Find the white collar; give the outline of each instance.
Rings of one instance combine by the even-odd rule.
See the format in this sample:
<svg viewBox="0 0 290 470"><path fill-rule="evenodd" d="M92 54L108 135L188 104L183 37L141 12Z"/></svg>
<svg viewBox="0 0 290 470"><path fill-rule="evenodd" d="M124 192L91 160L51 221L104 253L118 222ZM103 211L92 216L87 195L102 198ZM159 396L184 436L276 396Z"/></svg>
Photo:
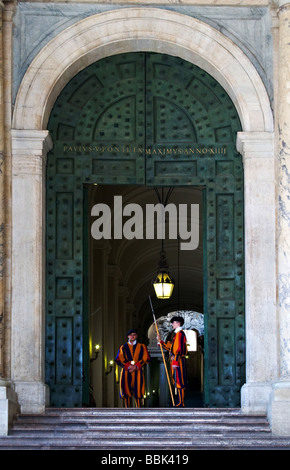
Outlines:
<svg viewBox="0 0 290 470"><path fill-rule="evenodd" d="M132 345L133 343L134 346L137 342L137 340L133 340L135 341L132 343L131 344L128 340L128 343Z"/></svg>
<svg viewBox="0 0 290 470"><path fill-rule="evenodd" d="M175 332L176 333L182 330L182 329L181 325L180 327L178 327L174 330Z"/></svg>

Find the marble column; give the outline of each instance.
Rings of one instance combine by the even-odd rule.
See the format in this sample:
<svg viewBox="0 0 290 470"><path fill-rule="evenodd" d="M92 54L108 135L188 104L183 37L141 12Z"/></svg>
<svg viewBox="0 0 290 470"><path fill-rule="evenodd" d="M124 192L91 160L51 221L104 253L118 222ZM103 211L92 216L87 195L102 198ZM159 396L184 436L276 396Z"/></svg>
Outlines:
<svg viewBox="0 0 290 470"><path fill-rule="evenodd" d="M11 241L11 143L10 132L12 107L11 98L12 76L12 22L15 11L16 1L8 1L0 4L1 25L0 30L0 435L7 435L9 428L11 425L14 417L19 410L16 393L10 379L10 324L11 320L10 313L10 294L11 290L10 281L11 251L10 253Z"/></svg>
<svg viewBox="0 0 290 470"><path fill-rule="evenodd" d="M278 90L277 94L278 100L276 111L277 154L277 208L278 212L277 231L277 291L278 303L277 307L278 355L277 359L278 365L277 379L274 383L268 413L273 433L279 435L290 435L290 268L290 176L290 55L290 2L280 1L278 14L279 26L279 44L278 55L279 63Z"/></svg>
<svg viewBox="0 0 290 470"><path fill-rule="evenodd" d="M249 413L266 413L272 384L275 379L277 371L276 305L276 264L275 241L275 184L274 161L274 134L270 132L239 132L237 138L237 148L243 157L244 171L244 201L245 223L245 284L246 348L246 384L242 387L241 398L242 411Z"/></svg>
<svg viewBox="0 0 290 470"><path fill-rule="evenodd" d="M11 378L14 383L22 413L43 413L47 402L48 389L44 382L44 361L45 277L45 177L46 155L52 144L48 131L22 130L12 130L12 152L13 156L12 169L12 235L13 239L12 262L12 285L17 286L12 293L12 315L11 328L12 332L11 351Z"/></svg>

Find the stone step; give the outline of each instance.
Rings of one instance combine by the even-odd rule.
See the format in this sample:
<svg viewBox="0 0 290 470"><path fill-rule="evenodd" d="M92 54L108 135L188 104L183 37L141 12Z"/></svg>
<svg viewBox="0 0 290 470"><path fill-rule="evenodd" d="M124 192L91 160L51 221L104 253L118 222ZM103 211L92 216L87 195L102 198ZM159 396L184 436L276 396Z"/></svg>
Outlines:
<svg viewBox="0 0 290 470"><path fill-rule="evenodd" d="M108 416L107 418L97 417L83 417L81 418L72 416L66 417L55 417L41 416L39 419L28 416L24 417L20 416L17 421L17 424L22 425L28 425L36 421L40 425L46 425L59 423L64 424L73 424L71 423L93 425L104 424L125 424L144 425L148 424L153 426L162 424L166 422L167 423L178 425L179 423L184 424L216 424L218 425L224 423L235 425L253 425L251 424L268 426L268 423L266 419L255 419L251 417L245 417L238 419L199 418L189 417L167 417L161 416L153 419L140 417L126 417L128 416L120 417Z"/></svg>
<svg viewBox="0 0 290 470"><path fill-rule="evenodd" d="M90 425L83 427L77 425L73 427L71 426L60 426L40 427L39 425L27 427L16 426L10 431L10 435L18 435L25 434L25 436L42 435L49 436L58 433L72 433L85 434L89 433L95 436L108 433L117 437L125 432L126 432L126 436L133 436L142 433L150 433L151 436L161 433L165 434L167 433L172 434L172 425L166 425L154 426L138 424L138 426L134 425L132 431L125 425L114 425L90 426ZM270 433L270 429L266 427L262 428L258 426L247 427L241 426L233 426L224 424L226 425L197 425L189 426L179 425L178 427L174 426L174 432L179 434L201 432L214 433L218 432L223 433L229 432L240 433Z"/></svg>
<svg viewBox="0 0 290 470"><path fill-rule="evenodd" d="M46 408L46 415L65 416L65 415L82 416L91 416L95 415L100 416L102 415L107 416L111 415L118 416L118 415L149 416L155 417L159 415L172 415L173 411L175 416L212 416L241 417L246 415L242 414L240 408L173 408L131 408L72 408ZM258 417L262 415L248 415L251 416Z"/></svg>
<svg viewBox="0 0 290 470"><path fill-rule="evenodd" d="M158 410L154 409L148 410L128 410L108 409L107 411L94 409L90 410L86 409L81 411L67 410L47 410L44 415L19 415L13 429L29 428L37 425L38 429L49 426L75 426L97 427L102 425L106 425L106 427L119 426L123 427L129 425L139 427L149 425L152 427L168 425L183 426L215 426L226 425L229 427L234 425L242 427L248 426L252 429L259 428L269 429L268 421L265 416L261 416L245 415L240 412L233 413L226 411L201 413L192 411L192 409L179 411L177 410Z"/></svg>
<svg viewBox="0 0 290 470"><path fill-rule="evenodd" d="M147 419L125 418L114 419L113 417L105 419L97 418L93 420L90 418L80 420L74 417L57 419L47 419L47 417L41 417L37 420L28 416L26 417L20 416L10 432L20 431L64 430L74 429L80 431L110 431L119 430L122 432L127 429L130 433L130 428L134 428L134 430L163 431L174 426L177 431L191 431L204 430L211 431L218 430L229 431L233 430L241 432L254 432L259 431L270 432L269 423L265 420L243 419L239 421L238 420L196 419L185 419L163 418L153 421Z"/></svg>
<svg viewBox="0 0 290 470"><path fill-rule="evenodd" d="M226 410L214 411L197 411L190 409L162 409L158 408L144 409L122 409L114 408L104 409L100 408L98 409L94 408L90 410L86 409L67 410L55 409L47 409L45 415L20 415L18 420L32 421L36 418L39 423L42 420L46 422L52 422L58 419L63 421L69 421L73 419L78 421L95 422L96 420L99 422L110 420L126 422L130 422L131 420L154 423L155 422L164 422L164 419L175 421L182 419L183 422L206 421L205 422L227 420L227 422L236 422L237 420L241 422L258 422L267 423L266 417L259 415L243 415L240 410L234 411Z"/></svg>
<svg viewBox="0 0 290 470"><path fill-rule="evenodd" d="M61 450L74 449L84 450L88 449L115 450L122 449L141 450L158 450L222 449L290 449L290 438L279 438L272 435L266 416L256 415L245 415L238 409L199 409L185 408L181 409L163 408L122 409L116 408L98 408L58 409L48 408L44 415L19 415L8 435L0 438L0 450L15 449Z"/></svg>
<svg viewBox="0 0 290 470"><path fill-rule="evenodd" d="M12 449L16 450L25 449L46 450L77 449L81 450L90 449L101 450L110 449L115 450L128 449L133 450L160 449L164 450L199 449L260 449L290 450L290 444L289 439L276 438L266 438L263 436L256 436L256 438L245 436L228 436L217 434L210 436L207 433L199 435L195 438L190 438L188 435L179 437L174 434L174 440L171 433L168 437L154 437L142 436L119 438L117 442L111 436L107 438L70 437L41 438L30 438L9 437L0 439L0 450L5 450Z"/></svg>

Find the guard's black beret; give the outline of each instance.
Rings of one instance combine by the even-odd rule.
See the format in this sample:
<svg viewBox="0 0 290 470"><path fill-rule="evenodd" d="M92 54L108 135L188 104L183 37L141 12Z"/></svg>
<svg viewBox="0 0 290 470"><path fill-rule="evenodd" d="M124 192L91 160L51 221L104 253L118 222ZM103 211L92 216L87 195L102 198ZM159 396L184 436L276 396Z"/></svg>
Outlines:
<svg viewBox="0 0 290 470"><path fill-rule="evenodd" d="M128 336L133 333L137 333L139 331L136 329L131 329L127 332L127 336Z"/></svg>
<svg viewBox="0 0 290 470"><path fill-rule="evenodd" d="M176 316L172 317L171 321L170 319L171 323L173 323L175 321L179 322L181 326L184 324L184 318L179 316Z"/></svg>

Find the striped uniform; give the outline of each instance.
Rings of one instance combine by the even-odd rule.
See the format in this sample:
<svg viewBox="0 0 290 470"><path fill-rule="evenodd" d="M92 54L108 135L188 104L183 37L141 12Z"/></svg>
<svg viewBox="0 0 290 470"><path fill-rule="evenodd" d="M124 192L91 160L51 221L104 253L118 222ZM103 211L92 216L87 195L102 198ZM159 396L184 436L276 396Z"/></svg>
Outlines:
<svg viewBox="0 0 290 470"><path fill-rule="evenodd" d="M130 343L126 343L120 347L115 360L118 365L122 368L120 380L120 398L129 398L133 395L135 399L139 399L143 397L145 392L145 380L143 368L144 365L151 360L147 347L144 344L136 342L136 345L131 345ZM131 366L131 361L134 361L138 369L132 373L127 369Z"/></svg>
<svg viewBox="0 0 290 470"><path fill-rule="evenodd" d="M181 330L180 330L174 334L172 341L164 342L161 340L160 342L165 350L169 351L170 355L170 363L171 373L174 384L177 389L183 389L187 388L187 382L186 359L187 349L186 338L185 333ZM177 366L176 368L172 366Z"/></svg>

